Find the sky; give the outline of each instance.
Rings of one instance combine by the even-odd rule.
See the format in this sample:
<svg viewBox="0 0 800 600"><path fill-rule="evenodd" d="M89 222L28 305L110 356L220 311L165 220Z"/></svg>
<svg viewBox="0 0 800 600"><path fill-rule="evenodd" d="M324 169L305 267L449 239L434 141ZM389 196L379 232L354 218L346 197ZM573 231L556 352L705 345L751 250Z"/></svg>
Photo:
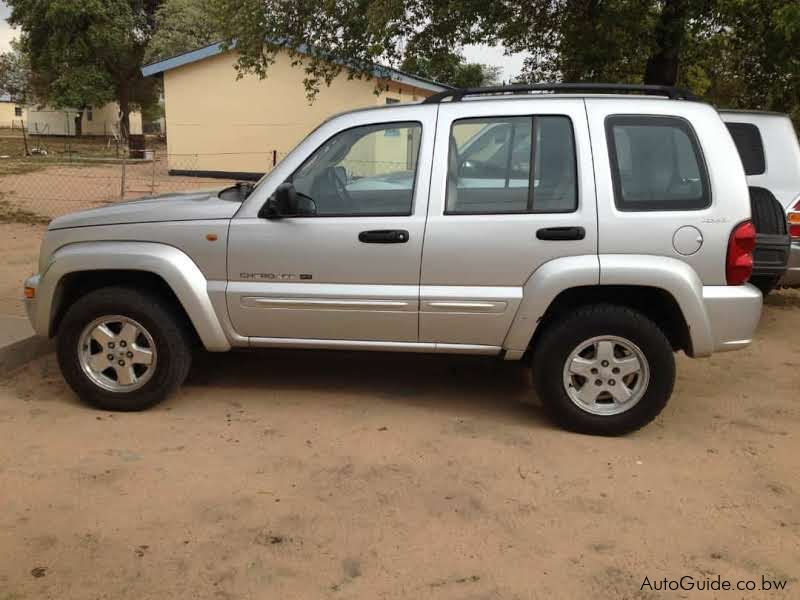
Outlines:
<svg viewBox="0 0 800 600"><path fill-rule="evenodd" d="M16 36L16 32L9 26L6 20L10 13L10 10L4 2L0 2L0 51L5 51L9 49L9 45L12 39Z"/></svg>
<svg viewBox="0 0 800 600"><path fill-rule="evenodd" d="M475 45L464 47L464 55L469 62L477 62L502 67L501 79L507 82L521 72L525 54L517 54L510 56L505 56L502 47L496 46ZM10 42L16 35L15 30L10 27L6 21L10 11L6 4L0 0L0 52L8 50Z"/></svg>

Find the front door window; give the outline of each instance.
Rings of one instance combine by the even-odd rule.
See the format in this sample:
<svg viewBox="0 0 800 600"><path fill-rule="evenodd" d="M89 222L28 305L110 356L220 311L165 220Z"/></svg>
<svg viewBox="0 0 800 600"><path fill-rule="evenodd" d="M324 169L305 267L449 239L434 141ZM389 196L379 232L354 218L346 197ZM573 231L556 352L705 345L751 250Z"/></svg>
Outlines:
<svg viewBox="0 0 800 600"><path fill-rule="evenodd" d="M323 143L297 170L290 179L298 193L311 199L315 208L314 216L406 216L412 214L413 193L422 128L419 123L399 122L356 127L340 132Z"/></svg>

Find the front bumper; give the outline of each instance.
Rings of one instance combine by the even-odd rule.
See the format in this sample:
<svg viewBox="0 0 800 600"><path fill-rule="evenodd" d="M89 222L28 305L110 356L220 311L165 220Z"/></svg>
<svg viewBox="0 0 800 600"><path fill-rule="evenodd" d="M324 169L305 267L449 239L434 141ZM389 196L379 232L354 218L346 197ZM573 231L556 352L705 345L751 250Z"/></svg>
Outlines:
<svg viewBox="0 0 800 600"><path fill-rule="evenodd" d="M712 353L739 349L749 345L752 341L760 319L763 299L760 291L750 284L735 286L703 286L703 298L711 334Z"/></svg>
<svg viewBox="0 0 800 600"><path fill-rule="evenodd" d="M788 287L800 287L800 240L794 240L791 245L788 267L783 277L780 282L781 285Z"/></svg>
<svg viewBox="0 0 800 600"><path fill-rule="evenodd" d="M24 287L33 289L34 293L32 298L25 297L24 304L28 318L34 331L41 336L48 336L47 323L40 323L37 314L37 299L39 284L42 276L37 274L27 278L24 283Z"/></svg>

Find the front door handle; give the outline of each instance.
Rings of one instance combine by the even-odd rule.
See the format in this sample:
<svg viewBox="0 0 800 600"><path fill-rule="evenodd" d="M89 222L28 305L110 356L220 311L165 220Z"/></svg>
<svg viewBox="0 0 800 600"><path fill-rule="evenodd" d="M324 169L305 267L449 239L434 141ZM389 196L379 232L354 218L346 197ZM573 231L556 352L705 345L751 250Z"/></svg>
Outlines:
<svg viewBox="0 0 800 600"><path fill-rule="evenodd" d="M551 227L547 228L538 229L536 236L539 240L558 241L583 240L585 237L585 229L582 227Z"/></svg>
<svg viewBox="0 0 800 600"><path fill-rule="evenodd" d="M405 230L371 230L361 232L358 237L360 242L365 243L377 243L381 244L402 243L406 243L409 239L409 232Z"/></svg>

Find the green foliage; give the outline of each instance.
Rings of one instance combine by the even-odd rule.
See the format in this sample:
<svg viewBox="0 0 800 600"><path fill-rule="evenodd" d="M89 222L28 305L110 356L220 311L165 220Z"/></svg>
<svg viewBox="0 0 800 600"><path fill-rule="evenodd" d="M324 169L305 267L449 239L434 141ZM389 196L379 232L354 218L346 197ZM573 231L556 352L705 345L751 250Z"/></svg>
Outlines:
<svg viewBox="0 0 800 600"><path fill-rule="evenodd" d="M21 29L20 48L29 58L33 74L33 91L39 101L58 107L73 107L81 110L89 106L100 106L113 99L120 103L123 129L127 131L129 112L133 106L147 105L157 100L155 81L143 79L140 71L146 46L152 36L155 25L155 14L161 0L7 0L12 10L9 22Z"/></svg>
<svg viewBox="0 0 800 600"><path fill-rule="evenodd" d="M145 61L149 63L180 54L184 52L220 41L222 37L215 21L213 8L211 0L165 0L156 13L156 30L148 45L145 56Z"/></svg>
<svg viewBox="0 0 800 600"><path fill-rule="evenodd" d="M701 89L707 97L726 107L772 110L791 113L796 123L800 124L800 20L800 3L781 0L723 0L718 3L716 17L718 27L705 37L699 37L685 57L687 66L684 70L684 80L688 83L698 83L689 79L690 75L699 76L708 82L705 90Z"/></svg>
<svg viewBox="0 0 800 600"><path fill-rule="evenodd" d="M401 70L413 74L457 87L474 87L492 85L499 83L500 68L478 63L469 63L465 61L462 55L454 53L435 56L429 60L410 51L406 56L401 65Z"/></svg>
<svg viewBox="0 0 800 600"><path fill-rule="evenodd" d="M20 50L19 44L15 39L11 44L11 50L0 54L0 91L9 94L12 100L18 103L26 103L31 97L32 75L28 56Z"/></svg>
<svg viewBox="0 0 800 600"><path fill-rule="evenodd" d="M797 115L800 59L800 3L796 0L507 0L498 3L481 0L317 0L208 0L218 18L219 32L229 44L236 40L241 56L237 66L241 73L252 72L264 77L283 43L306 72L305 84L310 97L347 66L355 77L367 77L376 63L405 66L421 74L445 73L437 78L457 82L451 61L465 44L500 43L511 52L529 52L522 79L530 81L595 81L688 84L718 104L789 111ZM307 57L297 50L310 49Z"/></svg>

